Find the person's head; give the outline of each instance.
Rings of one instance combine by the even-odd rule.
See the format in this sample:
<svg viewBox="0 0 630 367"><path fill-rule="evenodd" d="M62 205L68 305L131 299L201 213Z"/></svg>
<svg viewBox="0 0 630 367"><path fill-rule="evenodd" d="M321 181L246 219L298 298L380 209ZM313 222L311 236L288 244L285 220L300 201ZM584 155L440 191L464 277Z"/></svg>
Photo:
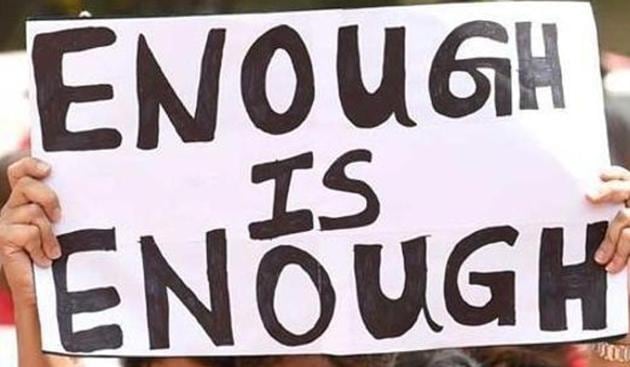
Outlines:
<svg viewBox="0 0 630 367"><path fill-rule="evenodd" d="M491 367L562 367L567 365L567 345L559 344L555 345L514 346L475 348L468 349L467 352L478 361L481 365Z"/></svg>
<svg viewBox="0 0 630 367"><path fill-rule="evenodd" d="M392 354L380 355L339 357L323 355L312 355L249 357L198 358L130 358L125 361L124 366L127 367L394 367L397 355Z"/></svg>
<svg viewBox="0 0 630 367"><path fill-rule="evenodd" d="M128 359L125 363L125 367L265 367L478 367L482 366L471 355L459 349L450 349L389 354L345 356L312 355L304 356L233 357L229 358L200 358L178 359L168 358L164 359L154 358L144 358ZM553 364L547 367L555 367ZM512 367L510 364L505 367Z"/></svg>

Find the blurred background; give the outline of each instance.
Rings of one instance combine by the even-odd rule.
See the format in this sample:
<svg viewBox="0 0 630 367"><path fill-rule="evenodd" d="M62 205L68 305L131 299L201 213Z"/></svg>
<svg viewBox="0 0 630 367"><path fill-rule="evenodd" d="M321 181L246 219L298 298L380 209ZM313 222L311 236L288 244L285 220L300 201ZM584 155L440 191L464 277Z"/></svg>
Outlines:
<svg viewBox="0 0 630 367"><path fill-rule="evenodd" d="M0 102L0 201L2 206L8 190L4 173L7 164L16 158L15 153L27 154L28 149L29 111L27 100L28 64L24 50L25 20L29 17L75 17L84 9L99 17L116 16L142 16L206 14L335 8L342 8L455 2L434 0L178 0L0 0ZM602 73L606 99L606 109L611 156L614 163L629 166L630 162L630 104L630 0L591 0L599 30ZM12 324L12 306L0 271L0 367L16 366L15 338ZM98 361L87 361L87 366L115 366L116 362L112 360Z"/></svg>
<svg viewBox="0 0 630 367"><path fill-rule="evenodd" d="M240 12L287 10L327 8L376 6L407 4L442 3L455 1L423 0L181 0L177 1L171 0L0 0L0 50L15 50L24 48L24 20L31 16L75 16L82 10L88 10L96 16L160 15L229 13ZM591 0L598 21L603 49L630 55L630 0Z"/></svg>

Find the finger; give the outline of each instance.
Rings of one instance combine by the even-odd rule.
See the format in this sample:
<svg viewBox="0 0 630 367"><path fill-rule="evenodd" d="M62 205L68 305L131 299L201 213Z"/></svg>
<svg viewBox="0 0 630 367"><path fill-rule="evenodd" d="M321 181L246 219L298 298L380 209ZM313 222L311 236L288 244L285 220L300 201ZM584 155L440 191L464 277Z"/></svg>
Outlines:
<svg viewBox="0 0 630 367"><path fill-rule="evenodd" d="M27 176L20 179L16 184L7 202L6 206L10 208L15 208L26 204L35 203L42 207L50 220L57 221L61 218L61 212L59 202L57 196L53 190L42 182Z"/></svg>
<svg viewBox="0 0 630 367"><path fill-rule="evenodd" d="M628 257L630 256L630 228L625 228L622 232L620 236L619 241L616 246L616 251L614 256L611 262L607 265L606 270L612 273L617 273L622 270L626 265L628 261Z"/></svg>
<svg viewBox="0 0 630 367"><path fill-rule="evenodd" d="M618 166L611 166L604 170L600 175L601 180L605 181L618 180L630 180L630 171L622 167Z"/></svg>
<svg viewBox="0 0 630 367"><path fill-rule="evenodd" d="M25 157L10 165L7 170L7 174L9 182L12 188L23 177L44 178L50 173L50 166L44 162L31 157Z"/></svg>
<svg viewBox="0 0 630 367"><path fill-rule="evenodd" d="M53 234L52 226L50 222L46 216L42 215L34 220L32 223L33 224L38 227L40 234L40 238L44 252L45 256L52 260L57 259L61 257L61 247L56 236Z"/></svg>
<svg viewBox="0 0 630 367"><path fill-rule="evenodd" d="M42 244L39 238L36 240L34 240L27 243L24 248L31 258L36 265L40 267L45 268L51 266L52 260L46 256L43 250Z"/></svg>
<svg viewBox="0 0 630 367"><path fill-rule="evenodd" d="M33 262L40 267L47 267L51 265L52 261L43 252L40 235L38 227L32 225L20 224L13 224L2 227L0 231L2 238L2 242L6 244L5 246L0 246L3 251L3 256L9 258L16 252L21 251L28 253Z"/></svg>
<svg viewBox="0 0 630 367"><path fill-rule="evenodd" d="M594 258L596 262L602 265L609 263L615 253L616 248L615 243L611 242L608 238L608 236L606 236L603 241L600 245L595 254Z"/></svg>
<svg viewBox="0 0 630 367"><path fill-rule="evenodd" d="M601 203L605 202L614 203L624 203L630 199L630 181L613 180L602 183L598 189L592 192L587 194L587 198L594 203Z"/></svg>
<svg viewBox="0 0 630 367"><path fill-rule="evenodd" d="M621 256L617 255L615 255L612 260L606 267L606 271L610 273L615 274L619 272L625 267L627 259Z"/></svg>
<svg viewBox="0 0 630 367"><path fill-rule="evenodd" d="M17 224L31 224L37 226L40 232L42 245L46 256L51 259L58 259L61 255L61 249L58 241L52 230L52 226L43 209L38 204L27 204L8 211L5 218L8 223Z"/></svg>
<svg viewBox="0 0 630 367"><path fill-rule="evenodd" d="M617 247L622 231L630 226L630 209L624 208L618 212L613 220L611 221L607 231L605 239L602 245L606 245L608 250L610 249L609 257L606 262L610 261L610 257L617 251Z"/></svg>

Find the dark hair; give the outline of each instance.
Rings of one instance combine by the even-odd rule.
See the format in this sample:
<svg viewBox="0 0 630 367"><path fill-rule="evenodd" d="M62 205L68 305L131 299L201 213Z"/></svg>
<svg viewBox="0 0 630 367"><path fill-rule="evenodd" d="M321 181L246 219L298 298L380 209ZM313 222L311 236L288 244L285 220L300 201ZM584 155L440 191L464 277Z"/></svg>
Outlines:
<svg viewBox="0 0 630 367"><path fill-rule="evenodd" d="M289 356L263 356L261 357L222 357L190 358L202 366L211 367L270 367ZM396 354L380 354L378 355L364 355L337 357L333 356L327 356L334 367L392 367L396 366ZM126 358L123 363L124 367L149 367L151 362L159 358Z"/></svg>
<svg viewBox="0 0 630 367"><path fill-rule="evenodd" d="M559 344L557 345L514 346L475 348L468 349L467 351L484 366L491 367L563 367L567 365L567 357L568 345Z"/></svg>
<svg viewBox="0 0 630 367"><path fill-rule="evenodd" d="M229 358L191 358L203 366L214 367L236 367L235 358ZM153 358L139 357L137 358L129 358L125 359L123 363L124 367L146 367L150 366L151 361L157 360L159 358Z"/></svg>
<svg viewBox="0 0 630 367"><path fill-rule="evenodd" d="M398 355L395 366L398 367L480 367L481 365L468 354L464 351L460 349L444 349L442 350L438 350L402 353Z"/></svg>

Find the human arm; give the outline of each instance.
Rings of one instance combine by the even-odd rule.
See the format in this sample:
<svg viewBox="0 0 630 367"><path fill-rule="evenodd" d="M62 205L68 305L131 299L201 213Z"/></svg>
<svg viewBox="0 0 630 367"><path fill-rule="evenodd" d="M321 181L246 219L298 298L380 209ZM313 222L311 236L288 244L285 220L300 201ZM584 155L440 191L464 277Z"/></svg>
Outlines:
<svg viewBox="0 0 630 367"><path fill-rule="evenodd" d="M10 166L7 173L10 185L12 190L8 200L0 212L0 261L14 302L16 333L17 331L19 367L54 367L69 366L73 364L70 358L46 356L41 349L40 327L38 317L32 270L32 264L42 267L50 266L53 260L60 256L60 247L52 231L52 222L59 219L60 213L59 205L56 194L40 180L50 175L50 166L32 158L23 158Z"/></svg>

